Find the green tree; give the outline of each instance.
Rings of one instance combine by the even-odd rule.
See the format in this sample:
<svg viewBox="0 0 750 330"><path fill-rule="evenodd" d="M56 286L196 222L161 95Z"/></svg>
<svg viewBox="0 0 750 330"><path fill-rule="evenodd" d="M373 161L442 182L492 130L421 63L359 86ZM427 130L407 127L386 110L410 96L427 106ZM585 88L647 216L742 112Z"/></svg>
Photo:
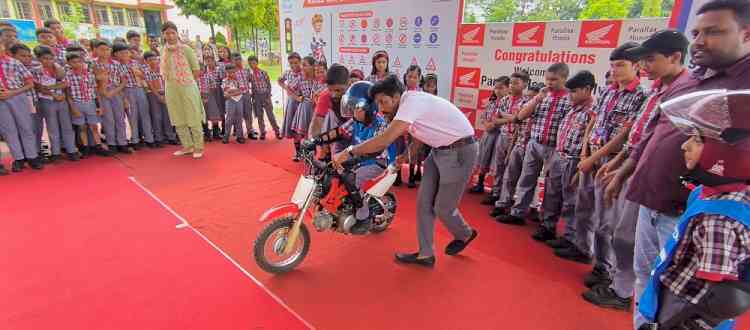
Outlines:
<svg viewBox="0 0 750 330"><path fill-rule="evenodd" d="M223 1L209 0L174 0L175 4L179 7L185 16L194 16L210 26L212 36L216 36L215 31L215 25L222 25L226 20L226 15L227 13L222 10L223 6Z"/></svg>
<svg viewBox="0 0 750 330"><path fill-rule="evenodd" d="M588 0L585 8L578 17L580 19L603 19L624 18L628 17L631 8L636 0Z"/></svg>
<svg viewBox="0 0 750 330"><path fill-rule="evenodd" d="M69 39L76 39L79 33L79 29L80 25L83 20L83 11L80 3L73 1L69 2L70 12L60 12L63 23L64 22L63 26L64 32L65 37Z"/></svg>
<svg viewBox="0 0 750 330"><path fill-rule="evenodd" d="M643 0L643 6L642 10L640 14L641 17L662 17L662 0Z"/></svg>

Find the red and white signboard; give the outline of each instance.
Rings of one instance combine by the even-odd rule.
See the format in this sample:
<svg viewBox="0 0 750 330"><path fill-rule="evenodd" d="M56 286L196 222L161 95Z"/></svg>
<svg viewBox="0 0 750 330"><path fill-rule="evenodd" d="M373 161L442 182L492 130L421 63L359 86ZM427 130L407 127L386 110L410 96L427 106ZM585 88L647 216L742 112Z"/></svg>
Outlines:
<svg viewBox="0 0 750 330"><path fill-rule="evenodd" d="M543 85L544 73L549 65L559 62L565 62L570 66L571 74L581 70L588 70L595 74L598 81L602 82L609 67L609 56L612 50L624 42L631 41L641 42L657 31L667 28L668 19L636 19L632 20L571 21L507 23L463 24L459 30L459 38L453 87L452 101L460 108L466 111L470 109L478 113L469 117L479 119L491 94L493 79L502 76L510 76L513 72L524 70L530 74L533 84ZM483 124L476 121L476 127L481 129Z"/></svg>
<svg viewBox="0 0 750 330"><path fill-rule="evenodd" d="M438 89L444 98L450 97L459 31L463 8L463 0L283 0L278 0L279 5L282 58L286 58L290 52L296 52L303 56L311 55L326 60L328 64L338 63L346 65L350 69L359 69L369 74L371 70L371 57L376 51L385 50L390 54L390 73L402 75L409 65L419 65L425 73L429 72L438 74ZM475 40L484 40L480 30L471 37ZM476 78L471 79L472 84L477 85L478 71Z"/></svg>

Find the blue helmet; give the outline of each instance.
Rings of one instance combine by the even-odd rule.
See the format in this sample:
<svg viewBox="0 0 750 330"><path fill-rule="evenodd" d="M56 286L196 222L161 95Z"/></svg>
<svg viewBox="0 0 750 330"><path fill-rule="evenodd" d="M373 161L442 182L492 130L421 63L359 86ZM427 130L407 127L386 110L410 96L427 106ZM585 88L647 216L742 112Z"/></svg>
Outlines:
<svg viewBox="0 0 750 330"><path fill-rule="evenodd" d="M341 103L342 111L342 115L346 117L353 117L354 110L358 108L363 108L369 114L373 114L377 112L377 108L369 94L369 90L374 84L368 81L358 81L350 86L346 92L342 97Z"/></svg>

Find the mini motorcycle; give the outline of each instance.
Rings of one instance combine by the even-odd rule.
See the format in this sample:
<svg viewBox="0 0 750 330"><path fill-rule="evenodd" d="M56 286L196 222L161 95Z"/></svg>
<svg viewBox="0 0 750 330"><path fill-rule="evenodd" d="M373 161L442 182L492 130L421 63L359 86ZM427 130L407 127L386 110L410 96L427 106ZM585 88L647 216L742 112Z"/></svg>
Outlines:
<svg viewBox="0 0 750 330"><path fill-rule="evenodd" d="M372 219L371 233L378 233L387 229L394 219L397 203L395 195L388 192L397 176L395 167L389 166L384 173L363 185L364 194L360 193L355 184L354 168L365 158L354 158L342 164L343 170L339 171L331 165L315 159L315 145L303 140L301 157L305 165L305 171L299 180L290 201L273 207L262 215L260 222L271 222L258 234L253 247L254 257L259 267L267 272L276 274L290 271L300 264L307 255L310 245L310 234L304 222L306 218L311 219L312 225L318 232L331 231L348 234L357 221L355 215L357 208L367 204Z"/></svg>

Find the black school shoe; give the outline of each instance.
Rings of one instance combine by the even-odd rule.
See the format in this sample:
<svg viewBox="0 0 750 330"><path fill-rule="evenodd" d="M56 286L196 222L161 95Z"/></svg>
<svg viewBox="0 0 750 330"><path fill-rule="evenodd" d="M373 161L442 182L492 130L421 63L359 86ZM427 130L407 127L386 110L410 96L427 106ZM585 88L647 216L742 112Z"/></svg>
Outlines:
<svg viewBox="0 0 750 330"><path fill-rule="evenodd" d="M0 176L4 176L9 175L9 171L3 166L5 165L0 164Z"/></svg>
<svg viewBox="0 0 750 330"><path fill-rule="evenodd" d="M608 285L600 285L594 287L589 291L583 293L582 296L584 300L597 306L610 309L628 311L631 309L632 299L631 297L623 298L619 297Z"/></svg>
<svg viewBox="0 0 750 330"><path fill-rule="evenodd" d="M80 157L78 153L76 152L74 153L69 153L68 152L67 157L69 161L76 162L80 160Z"/></svg>
<svg viewBox="0 0 750 330"><path fill-rule="evenodd" d="M491 206L496 204L495 203L499 200L499 196L493 195L495 194L490 194L483 200L481 202L482 205L487 205Z"/></svg>
<svg viewBox="0 0 750 330"><path fill-rule="evenodd" d="M17 173L22 171L24 167L24 160L14 160L11 167L12 172Z"/></svg>
<svg viewBox="0 0 750 330"><path fill-rule="evenodd" d="M35 170L39 170L43 169L43 160L41 156L31 160L29 163L31 168Z"/></svg>
<svg viewBox="0 0 750 330"><path fill-rule="evenodd" d="M430 268L434 267L435 261L435 257L433 256L425 258L418 258L419 254L417 253L405 254L407 253L396 253L395 258L396 262L407 264L413 264L421 266Z"/></svg>
<svg viewBox="0 0 750 330"><path fill-rule="evenodd" d="M507 215L510 213L510 209L509 208L501 207L495 207L489 213L491 217L498 217L501 215Z"/></svg>
<svg viewBox="0 0 750 330"><path fill-rule="evenodd" d="M556 238L556 234L555 232L550 230L545 227L540 225L537 229L535 233L531 236L532 238L533 239L539 242L544 242L557 239Z"/></svg>
<svg viewBox="0 0 750 330"><path fill-rule="evenodd" d="M117 146L116 148L117 152L124 154L131 154L133 153L132 149L128 146Z"/></svg>
<svg viewBox="0 0 750 330"><path fill-rule="evenodd" d="M454 240L447 245L445 249L445 254L450 255L455 255L461 252L477 237L478 233L476 230L472 229L472 233L470 237L466 241L460 240Z"/></svg>
<svg viewBox="0 0 750 330"><path fill-rule="evenodd" d="M591 258L579 251L577 247L573 246L568 247L560 249L555 249L554 254L559 257L565 259L576 262L584 264L591 264Z"/></svg>
<svg viewBox="0 0 750 330"><path fill-rule="evenodd" d="M516 225L520 226L525 225L525 219L521 217L519 217L512 215L501 215L496 218L496 219L499 223L511 225Z"/></svg>
<svg viewBox="0 0 750 330"><path fill-rule="evenodd" d="M549 247L555 249L563 249L568 248L573 246L573 244L566 239L564 238L557 238L559 239L549 240L544 243Z"/></svg>
<svg viewBox="0 0 750 330"><path fill-rule="evenodd" d="M609 286L612 282L611 278L610 278L608 273L604 267L599 265L595 265L590 273L585 276L584 281L584 285L588 288L593 288L597 286Z"/></svg>
<svg viewBox="0 0 750 330"><path fill-rule="evenodd" d="M238 138L236 141L240 144L245 144L246 141L245 138Z"/></svg>
<svg viewBox="0 0 750 330"><path fill-rule="evenodd" d="M248 138L252 140L258 140L258 133L254 131L252 131L248 133Z"/></svg>

